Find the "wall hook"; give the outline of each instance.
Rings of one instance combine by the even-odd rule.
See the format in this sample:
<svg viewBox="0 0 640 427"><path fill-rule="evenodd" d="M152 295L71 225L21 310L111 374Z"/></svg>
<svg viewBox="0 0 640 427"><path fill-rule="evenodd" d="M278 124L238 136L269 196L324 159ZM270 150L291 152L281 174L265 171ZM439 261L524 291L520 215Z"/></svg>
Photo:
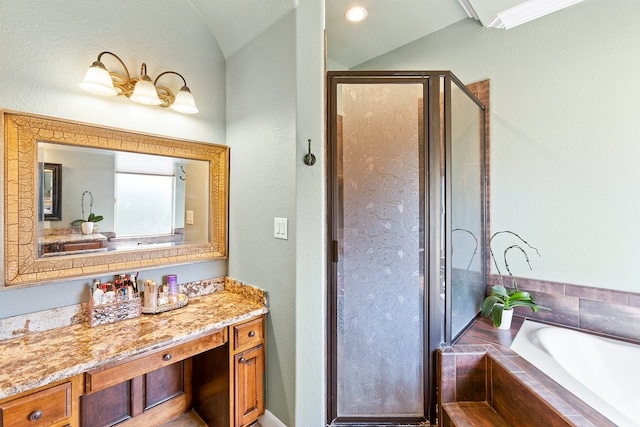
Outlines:
<svg viewBox="0 0 640 427"><path fill-rule="evenodd" d="M316 157L311 152L311 139L308 139L308 154L305 155L303 160L306 165L310 166L314 165L316 161Z"/></svg>

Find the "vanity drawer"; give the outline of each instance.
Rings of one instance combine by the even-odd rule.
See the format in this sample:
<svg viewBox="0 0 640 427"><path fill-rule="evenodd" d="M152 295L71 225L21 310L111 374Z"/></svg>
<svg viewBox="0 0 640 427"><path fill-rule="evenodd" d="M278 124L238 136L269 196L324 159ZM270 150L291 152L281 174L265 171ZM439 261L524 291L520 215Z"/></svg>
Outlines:
<svg viewBox="0 0 640 427"><path fill-rule="evenodd" d="M264 338L264 315L258 318L238 325L233 326L234 351L241 351L239 350L250 348L263 342Z"/></svg>
<svg viewBox="0 0 640 427"><path fill-rule="evenodd" d="M5 426L49 426L58 423L63 422L71 417L72 413L72 386L70 381L62 384L39 391L0 405L1 419L0 425Z"/></svg>
<svg viewBox="0 0 640 427"><path fill-rule="evenodd" d="M147 373L159 368L172 364L226 343L227 339L226 328L219 331L197 339L178 345L168 347L138 356L116 364L90 371L85 374L85 381L86 393L91 393L139 376Z"/></svg>

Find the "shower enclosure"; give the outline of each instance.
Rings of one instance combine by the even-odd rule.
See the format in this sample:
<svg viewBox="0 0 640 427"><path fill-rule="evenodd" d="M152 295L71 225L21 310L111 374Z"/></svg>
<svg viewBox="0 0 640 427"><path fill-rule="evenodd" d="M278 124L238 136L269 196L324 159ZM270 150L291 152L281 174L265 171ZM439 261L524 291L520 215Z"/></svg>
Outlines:
<svg viewBox="0 0 640 427"><path fill-rule="evenodd" d="M485 108L452 73L419 72L328 72L329 200L329 254L327 423L333 425L418 424L435 420L436 380L434 376L435 350L440 346L449 345L479 313L485 290L485 148Z"/></svg>

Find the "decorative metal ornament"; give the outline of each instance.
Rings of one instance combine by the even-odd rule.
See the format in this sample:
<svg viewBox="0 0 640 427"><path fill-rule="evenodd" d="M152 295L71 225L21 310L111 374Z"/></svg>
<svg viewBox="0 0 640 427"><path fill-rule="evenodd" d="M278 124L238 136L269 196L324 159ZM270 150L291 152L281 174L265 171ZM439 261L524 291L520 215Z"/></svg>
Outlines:
<svg viewBox="0 0 640 427"><path fill-rule="evenodd" d="M311 153L311 139L308 139L308 152L309 153L304 156L303 160L306 165L311 166L315 164L316 160L316 159L315 155Z"/></svg>

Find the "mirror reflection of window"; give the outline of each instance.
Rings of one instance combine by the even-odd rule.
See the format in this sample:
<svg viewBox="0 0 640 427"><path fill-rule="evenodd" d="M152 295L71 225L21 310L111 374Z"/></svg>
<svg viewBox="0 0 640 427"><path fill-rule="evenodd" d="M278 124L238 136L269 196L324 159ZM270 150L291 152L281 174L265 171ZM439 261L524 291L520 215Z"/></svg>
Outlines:
<svg viewBox="0 0 640 427"><path fill-rule="evenodd" d="M52 199L53 183L53 172L54 171L45 169L43 172L44 176L43 179L44 183L43 194L44 199L49 201Z"/></svg>
<svg viewBox="0 0 640 427"><path fill-rule="evenodd" d="M43 213L46 215L51 215L53 212L53 171L48 169L43 169Z"/></svg>
<svg viewBox="0 0 640 427"><path fill-rule="evenodd" d="M183 160L166 157L142 155L138 154L118 152L115 158L115 208L116 212L115 235L119 238L138 236L148 236L167 235L176 233L183 234L184 186L184 181L175 177L182 178ZM176 201L176 194L183 200Z"/></svg>
<svg viewBox="0 0 640 427"><path fill-rule="evenodd" d="M173 227L174 211L174 194L175 180L174 176L152 175L117 172L116 177L116 217L115 228L116 236L121 237L146 236L172 234L174 231Z"/></svg>

